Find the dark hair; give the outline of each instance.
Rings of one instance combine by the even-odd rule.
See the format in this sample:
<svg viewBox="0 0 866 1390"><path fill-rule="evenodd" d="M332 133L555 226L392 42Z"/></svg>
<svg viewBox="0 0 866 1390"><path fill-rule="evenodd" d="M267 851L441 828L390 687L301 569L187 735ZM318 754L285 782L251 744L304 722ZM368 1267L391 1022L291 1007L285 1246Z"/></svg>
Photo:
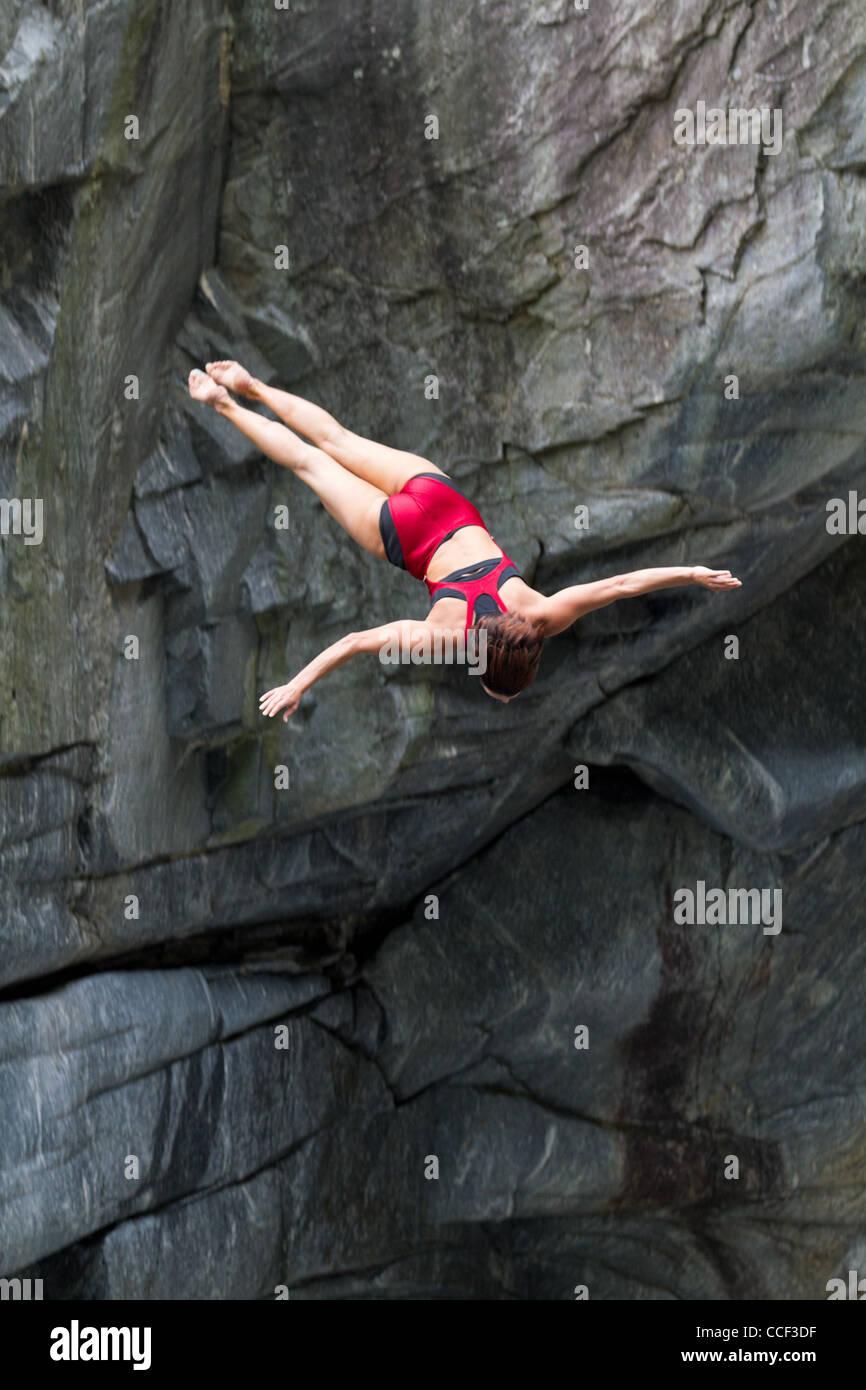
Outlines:
<svg viewBox="0 0 866 1390"><path fill-rule="evenodd" d="M535 621L510 612L501 614L483 616L472 626L486 633L486 671L481 678L484 685L496 695L513 696L530 684L535 677L540 662L544 640L542 626Z"/></svg>

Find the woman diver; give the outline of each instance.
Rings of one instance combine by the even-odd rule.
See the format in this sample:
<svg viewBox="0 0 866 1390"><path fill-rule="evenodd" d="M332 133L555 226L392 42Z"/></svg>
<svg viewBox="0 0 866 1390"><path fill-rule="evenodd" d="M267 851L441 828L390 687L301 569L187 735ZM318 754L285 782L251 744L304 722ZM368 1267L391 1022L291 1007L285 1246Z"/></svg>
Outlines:
<svg viewBox="0 0 866 1390"><path fill-rule="evenodd" d="M257 380L235 361L217 361L189 373L190 396L224 416L272 460L288 468L313 489L328 512L361 547L426 582L432 603L425 620L402 619L344 636L321 653L287 684L268 691L260 699L260 711L270 717L283 710L284 721L297 710L304 692L325 675L361 653L375 653L396 642L405 648L448 637L466 640L472 628L484 634L486 668L480 683L488 696L506 703L534 680L545 640L571 626L581 616L616 600L664 588L695 583L717 591L741 586L729 571L696 566L650 568L568 587L548 597L529 586L489 533L479 512L442 470L424 458L368 440L346 429L321 407ZM239 405L229 393L267 406L284 424Z"/></svg>

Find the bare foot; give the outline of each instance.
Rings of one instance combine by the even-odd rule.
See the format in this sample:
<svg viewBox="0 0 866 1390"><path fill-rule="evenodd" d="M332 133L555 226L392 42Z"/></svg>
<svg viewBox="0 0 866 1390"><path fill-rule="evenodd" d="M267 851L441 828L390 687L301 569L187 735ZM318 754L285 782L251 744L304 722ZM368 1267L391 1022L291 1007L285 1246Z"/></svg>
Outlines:
<svg viewBox="0 0 866 1390"><path fill-rule="evenodd" d="M214 380L207 374L199 369L191 369L188 380L189 393L196 401L216 407L221 404L229 404L231 399L225 387Z"/></svg>
<svg viewBox="0 0 866 1390"><path fill-rule="evenodd" d="M253 379L248 370L235 361L229 360L206 363L206 370L211 377L237 395L247 398L253 394Z"/></svg>

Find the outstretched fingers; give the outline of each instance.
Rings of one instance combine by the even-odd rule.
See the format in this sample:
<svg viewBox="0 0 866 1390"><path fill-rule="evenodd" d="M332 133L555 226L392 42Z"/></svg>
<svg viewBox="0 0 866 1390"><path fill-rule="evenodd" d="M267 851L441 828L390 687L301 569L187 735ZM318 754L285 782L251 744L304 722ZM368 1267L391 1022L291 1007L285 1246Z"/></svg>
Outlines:
<svg viewBox="0 0 866 1390"><path fill-rule="evenodd" d="M284 688L280 687L267 692L260 697L259 706L261 714L270 716L277 712L281 705L281 698L284 694Z"/></svg>
<svg viewBox="0 0 866 1390"><path fill-rule="evenodd" d="M279 687L267 692L260 697L259 707L262 714L271 717L281 709L285 709L284 722L297 710L300 702L302 691L290 683L285 686Z"/></svg>

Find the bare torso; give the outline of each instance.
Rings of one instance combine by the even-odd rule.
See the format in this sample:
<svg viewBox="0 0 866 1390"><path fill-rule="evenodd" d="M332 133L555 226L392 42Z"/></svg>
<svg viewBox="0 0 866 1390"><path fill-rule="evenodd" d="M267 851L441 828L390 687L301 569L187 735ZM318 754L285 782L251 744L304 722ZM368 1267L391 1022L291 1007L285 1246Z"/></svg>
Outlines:
<svg viewBox="0 0 866 1390"><path fill-rule="evenodd" d="M435 551L425 578L436 583L455 571L489 559L503 557L503 552L486 529L478 526L468 526L462 528ZM499 593L508 610L525 617L537 617L539 601L544 597L518 577L514 576L504 582ZM438 628L464 628L466 620L466 600L445 596L433 604L425 620L427 625Z"/></svg>

